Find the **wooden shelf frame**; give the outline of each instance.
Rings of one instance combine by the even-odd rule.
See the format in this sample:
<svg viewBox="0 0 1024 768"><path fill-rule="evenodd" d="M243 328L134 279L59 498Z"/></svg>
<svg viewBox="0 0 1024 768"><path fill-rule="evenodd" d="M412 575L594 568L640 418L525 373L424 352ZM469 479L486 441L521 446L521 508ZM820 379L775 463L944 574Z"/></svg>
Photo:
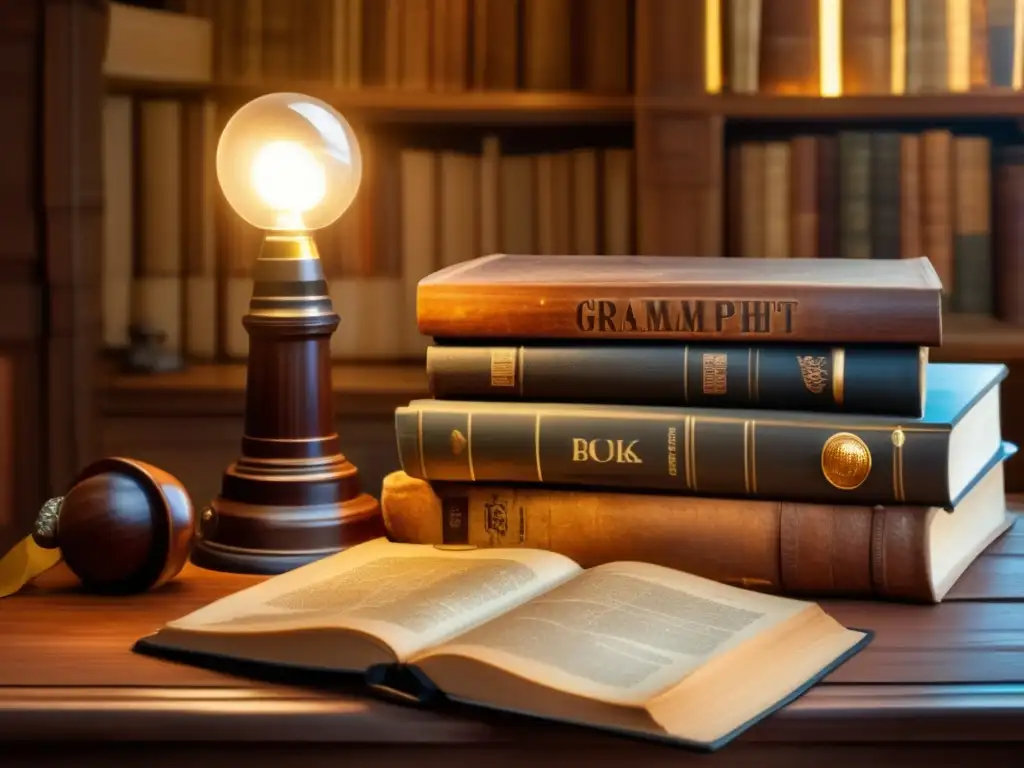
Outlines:
<svg viewBox="0 0 1024 768"><path fill-rule="evenodd" d="M810 119L847 122L861 120L964 119L1013 119L1024 118L1024 93L1007 89L965 93L910 95L842 96L838 97L718 94L702 94L672 98L635 98L635 108L659 113L685 115L718 115L729 120L771 121L800 120Z"/></svg>
<svg viewBox="0 0 1024 768"><path fill-rule="evenodd" d="M344 113L360 120L383 123L510 125L544 125L631 124L634 116L634 100L631 94L596 94L572 91L469 91L448 93L380 88L346 89L315 81L270 81L258 83L219 83L152 81L121 78L107 78L107 93L148 97L215 98L226 103L243 103L264 94L282 91L300 92L325 101Z"/></svg>

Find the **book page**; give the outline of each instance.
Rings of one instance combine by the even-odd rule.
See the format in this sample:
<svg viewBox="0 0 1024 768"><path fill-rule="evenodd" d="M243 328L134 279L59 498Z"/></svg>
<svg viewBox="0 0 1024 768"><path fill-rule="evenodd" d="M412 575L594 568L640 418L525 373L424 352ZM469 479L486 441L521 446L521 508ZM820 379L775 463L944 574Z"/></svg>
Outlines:
<svg viewBox="0 0 1024 768"><path fill-rule="evenodd" d="M400 544L378 539L274 578L216 602L167 625L170 629L223 633L264 633L317 628L346 628L366 633L386 643L400 660L488 620L575 575L581 568L567 557L539 550L444 550L428 545Z"/></svg>
<svg viewBox="0 0 1024 768"><path fill-rule="evenodd" d="M746 591L658 566L636 563L613 563L588 570L572 580L422 656L423 660L442 655L468 656L519 675L541 685L582 696L618 704L639 705L678 682L705 663L808 607L809 603Z"/></svg>

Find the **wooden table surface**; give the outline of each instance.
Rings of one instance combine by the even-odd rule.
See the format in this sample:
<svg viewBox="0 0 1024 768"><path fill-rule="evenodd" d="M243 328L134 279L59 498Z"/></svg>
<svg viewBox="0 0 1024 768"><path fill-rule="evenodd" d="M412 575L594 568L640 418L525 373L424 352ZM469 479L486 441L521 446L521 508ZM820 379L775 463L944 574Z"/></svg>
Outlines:
<svg viewBox="0 0 1024 768"><path fill-rule="evenodd" d="M1018 523L973 564L941 606L921 606L859 601L823 601L823 605L845 625L876 630L874 643L807 694L714 755L703 755L563 726L477 712L434 713L362 697L354 685L318 690L260 682L132 654L131 643L171 620L256 580L188 568L179 579L158 592L130 598L102 598L77 594L69 574L58 569L21 594L0 601L0 766L109 766L115 759L156 768L188 760L191 765L359 765L431 765L466 759L490 766L576 762L588 765L755 765L761 767L828 764L830 768L871 764L996 765L1024 754L1024 523Z"/></svg>

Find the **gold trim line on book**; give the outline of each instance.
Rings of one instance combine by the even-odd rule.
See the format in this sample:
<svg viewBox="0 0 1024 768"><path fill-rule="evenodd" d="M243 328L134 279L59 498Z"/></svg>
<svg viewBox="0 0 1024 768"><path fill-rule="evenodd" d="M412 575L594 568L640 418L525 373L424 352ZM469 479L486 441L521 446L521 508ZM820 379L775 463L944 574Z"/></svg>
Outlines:
<svg viewBox="0 0 1024 768"><path fill-rule="evenodd" d="M872 459L869 448L861 438L849 432L840 432L834 434L825 441L821 453L821 470L826 480L839 490L852 490L858 488L869 476L872 465Z"/></svg>
<svg viewBox="0 0 1024 768"><path fill-rule="evenodd" d="M543 477L540 450L541 434L541 414L538 412L535 419L535 437L534 441L535 447L535 461L537 473L537 478L538 482L543 482Z"/></svg>
<svg viewBox="0 0 1024 768"><path fill-rule="evenodd" d="M903 468L904 463L903 456L905 441L905 435L901 428L898 428L892 432L891 440L893 447L893 481L894 497L896 501L905 502L905 494Z"/></svg>
<svg viewBox="0 0 1024 768"><path fill-rule="evenodd" d="M466 438L466 445L468 468L471 481L475 482L476 480L473 458L472 437L472 411L467 414L467 423L466 427L467 431Z"/></svg>
<svg viewBox="0 0 1024 768"><path fill-rule="evenodd" d="M838 406L842 406L844 402L845 388L845 350L842 348L832 348L832 390L834 403Z"/></svg>
<svg viewBox="0 0 1024 768"><path fill-rule="evenodd" d="M425 457L423 433L423 410L417 410L417 447L421 476L422 480L429 480L425 466Z"/></svg>

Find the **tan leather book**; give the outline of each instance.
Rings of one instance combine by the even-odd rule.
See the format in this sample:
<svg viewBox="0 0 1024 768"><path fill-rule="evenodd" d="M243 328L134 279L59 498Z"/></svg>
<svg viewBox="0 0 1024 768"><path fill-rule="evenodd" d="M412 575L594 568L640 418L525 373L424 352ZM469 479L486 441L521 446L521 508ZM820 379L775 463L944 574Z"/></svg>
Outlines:
<svg viewBox="0 0 1024 768"><path fill-rule="evenodd" d="M758 142L745 142L739 148L741 174L738 178L741 216L739 225L741 250L737 255L746 258L763 258L765 239L765 166L766 144Z"/></svg>
<svg viewBox="0 0 1024 768"><path fill-rule="evenodd" d="M859 0L842 3L842 86L844 95L883 94L890 93L892 88L892 0Z"/></svg>
<svg viewBox="0 0 1024 768"><path fill-rule="evenodd" d="M921 138L917 135L905 134L900 136L900 254L902 258L918 258L924 254L922 227L921 198Z"/></svg>
<svg viewBox="0 0 1024 768"><path fill-rule="evenodd" d="M737 259L718 257L567 255L554 259L540 255L494 254L444 268L420 281L417 294L419 332L436 338L699 339L762 341L821 341L829 343L880 342L933 346L941 344L940 282L926 260L816 259Z"/></svg>
<svg viewBox="0 0 1024 768"><path fill-rule="evenodd" d="M587 3L581 3L582 17L579 23L582 29L582 78L584 90L595 93L627 93L631 86L631 8L634 4L626 0L593 0Z"/></svg>
<svg viewBox="0 0 1024 768"><path fill-rule="evenodd" d="M473 73L472 84L475 89L505 91L515 90L518 84L518 68L519 58L518 45L520 17L517 0L475 0L472 7L473 23Z"/></svg>
<svg viewBox="0 0 1024 768"><path fill-rule="evenodd" d="M763 251L765 258L778 259L792 256L790 237L791 213L790 207L791 185L791 148L789 143L784 141L772 141L765 144L764 169L763 205L764 215L764 240Z"/></svg>
<svg viewBox="0 0 1024 768"><path fill-rule="evenodd" d="M969 82L971 90L979 90L988 88L990 84L989 53L988 0L970 0L970 20Z"/></svg>
<svg viewBox="0 0 1024 768"><path fill-rule="evenodd" d="M931 603L941 601L966 568L1011 523L1006 511L1003 466L998 464L951 513L938 508L841 506L615 493L535 487L478 485L467 483L429 483L396 471L384 478L381 501L388 537L398 542L485 548L538 548L564 554L587 568L621 560L637 560L683 570L720 582L777 593L884 598Z"/></svg>
<svg viewBox="0 0 1024 768"><path fill-rule="evenodd" d="M105 99L102 119L103 131L103 152L104 220L101 288L102 306L102 343L106 349L122 349L128 347L133 275L134 243L135 239L134 202L135 157L133 152L134 120L132 98L120 95L107 95Z"/></svg>
<svg viewBox="0 0 1024 768"><path fill-rule="evenodd" d="M820 95L821 90L820 75L818 0L768 0L762 7L759 76L761 92L787 95Z"/></svg>
<svg viewBox="0 0 1024 768"><path fill-rule="evenodd" d="M183 103L173 99L144 99L139 104L138 143L138 187L135 191L138 208L139 245L136 255L131 307L131 323L163 336L162 346L170 352L181 354L183 350L183 245L182 208L184 200L182 170Z"/></svg>
<svg viewBox="0 0 1024 768"><path fill-rule="evenodd" d="M941 129L924 131L921 135L922 234L924 254L929 258L942 283L944 296L950 296L954 290L953 233L953 206L954 184L953 159L953 138L950 131Z"/></svg>
<svg viewBox="0 0 1024 768"><path fill-rule="evenodd" d="M728 80L730 91L734 93L757 93L759 86L759 52L762 36L762 0L729 0L727 11L728 32L726 39L728 50Z"/></svg>
<svg viewBox="0 0 1024 768"><path fill-rule="evenodd" d="M790 198L790 241L789 254L795 258L814 258L818 256L819 233L818 158L819 150L817 136L796 136L791 143Z"/></svg>
<svg viewBox="0 0 1024 768"><path fill-rule="evenodd" d="M955 278L951 306L955 312L989 315L993 309L993 271L991 245L991 143L987 137L969 136L954 137L953 160L955 178L953 211L954 215L953 251Z"/></svg>
<svg viewBox="0 0 1024 768"><path fill-rule="evenodd" d="M572 41L573 7L572 0L523 0L523 40L524 44L523 87L528 90L544 90L564 91L572 88Z"/></svg>
<svg viewBox="0 0 1024 768"><path fill-rule="evenodd" d="M995 201L995 254L997 261L996 271L999 276L997 291L997 314L1001 320L1019 326L1024 325L1024 252L1024 217L1019 213L1024 207L1024 148L1017 146L1002 148L996 168Z"/></svg>
<svg viewBox="0 0 1024 768"><path fill-rule="evenodd" d="M908 94L948 92L949 87L949 57L945 3L940 0L906 0L907 59L906 90Z"/></svg>

